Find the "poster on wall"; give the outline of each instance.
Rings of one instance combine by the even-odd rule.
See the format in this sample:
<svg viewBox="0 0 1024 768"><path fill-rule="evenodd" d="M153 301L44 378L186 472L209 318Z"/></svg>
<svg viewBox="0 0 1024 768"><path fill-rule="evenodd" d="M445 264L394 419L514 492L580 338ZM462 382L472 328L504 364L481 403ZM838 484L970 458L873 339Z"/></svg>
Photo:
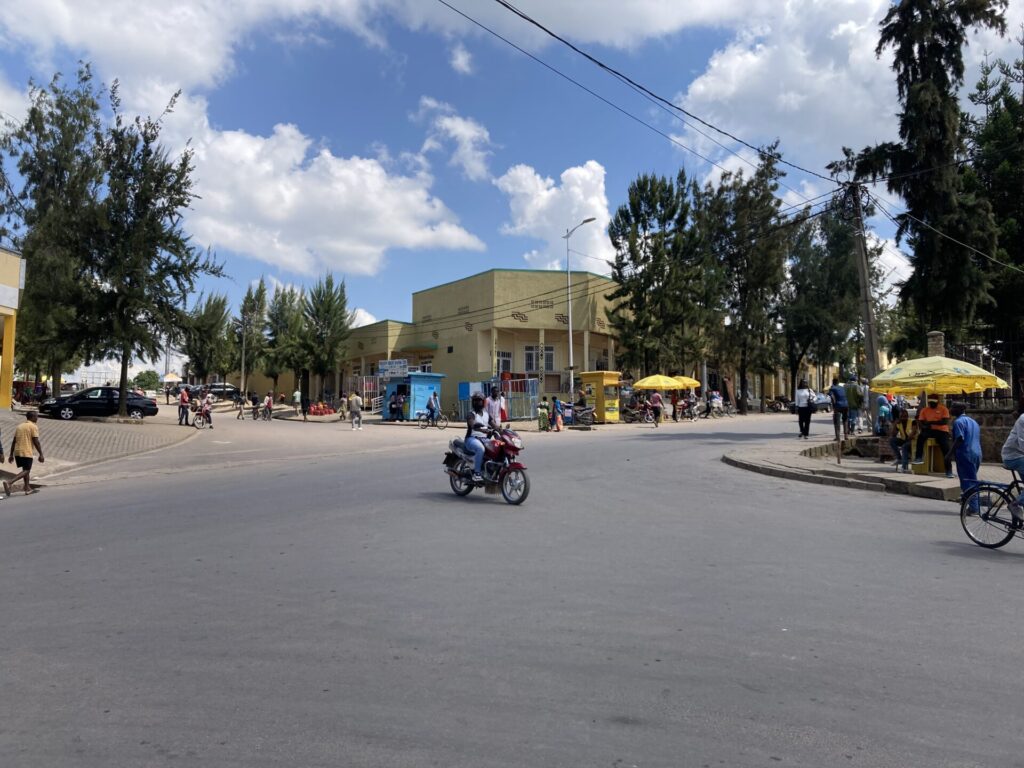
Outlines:
<svg viewBox="0 0 1024 768"><path fill-rule="evenodd" d="M391 360L382 360L378 362L378 375L382 378L401 378L408 375L408 360L404 359L393 359Z"/></svg>

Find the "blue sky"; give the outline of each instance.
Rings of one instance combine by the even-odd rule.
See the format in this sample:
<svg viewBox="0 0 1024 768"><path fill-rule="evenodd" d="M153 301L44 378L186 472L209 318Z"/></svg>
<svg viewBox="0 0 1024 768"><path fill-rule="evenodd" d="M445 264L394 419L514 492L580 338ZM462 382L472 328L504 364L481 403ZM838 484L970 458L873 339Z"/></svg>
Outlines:
<svg viewBox="0 0 1024 768"><path fill-rule="evenodd" d="M697 178L713 177L721 171L633 122L431 0L234 0L136 4L123 0L34 0L0 9L0 111L21 115L29 76L45 82L56 69L72 73L79 58L92 62L101 81L120 80L128 109L155 114L177 87L185 92L164 136L174 149L190 138L196 151L198 201L187 222L196 242L213 247L232 279L204 283L203 290L226 292L234 303L261 274L273 284L308 285L327 270L344 279L361 319L409 319L412 292L487 268L564 268L564 231L589 215L599 220L573 235L574 267L599 271L611 252L603 230L631 180L644 171L673 175L682 167ZM887 60L876 60L873 50L886 3L876 0L782 4L765 0L631 2L627 0L521 0L520 8L656 91L756 145L780 137L785 158L819 170L846 144L857 148L895 136L895 93ZM534 54L726 168L744 167L741 159L665 115L565 48L545 40L491 0L451 0L452 4L510 37ZM820 180L794 173L780 193L789 205L827 191ZM984 50L1010 56L1011 42L988 36L969 49L973 67ZM891 241L883 258L897 278L906 268ZM1023 14L1016 3L1009 18L1011 30ZM749 159L750 152L726 140L728 147Z"/></svg>

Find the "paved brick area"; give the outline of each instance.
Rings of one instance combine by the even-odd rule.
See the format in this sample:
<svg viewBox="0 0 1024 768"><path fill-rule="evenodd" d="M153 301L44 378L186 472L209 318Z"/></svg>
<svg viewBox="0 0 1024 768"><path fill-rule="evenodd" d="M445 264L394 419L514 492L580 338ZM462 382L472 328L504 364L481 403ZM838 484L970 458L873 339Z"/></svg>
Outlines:
<svg viewBox="0 0 1024 768"><path fill-rule="evenodd" d="M46 477L84 463L91 463L144 452L178 443L194 435L196 430L179 427L171 417L171 409L161 408L161 414L140 424L125 424L112 420L78 420L66 422L45 417L39 417L40 437L46 458L45 464L37 464L33 471L33 479L45 480ZM9 453L15 427L26 419L23 411L2 411L0 415L0 434L5 460ZM4 463L3 470L9 473L16 471L13 465Z"/></svg>

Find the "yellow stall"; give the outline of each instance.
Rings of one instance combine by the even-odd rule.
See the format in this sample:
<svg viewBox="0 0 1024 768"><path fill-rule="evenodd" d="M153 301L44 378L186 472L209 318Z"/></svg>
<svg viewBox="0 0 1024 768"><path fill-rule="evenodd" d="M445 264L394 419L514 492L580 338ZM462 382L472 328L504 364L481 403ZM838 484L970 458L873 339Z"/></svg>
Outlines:
<svg viewBox="0 0 1024 768"><path fill-rule="evenodd" d="M594 407L594 417L596 423L619 423L619 390L621 376L619 372L611 371L594 371L592 372L581 372L579 376L582 390L586 396L588 406Z"/></svg>

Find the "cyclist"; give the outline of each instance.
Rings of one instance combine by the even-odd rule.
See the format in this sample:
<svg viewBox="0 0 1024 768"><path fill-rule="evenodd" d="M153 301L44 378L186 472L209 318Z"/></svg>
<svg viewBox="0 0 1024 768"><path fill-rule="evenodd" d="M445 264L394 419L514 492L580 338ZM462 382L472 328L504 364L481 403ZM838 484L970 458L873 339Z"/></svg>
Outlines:
<svg viewBox="0 0 1024 768"><path fill-rule="evenodd" d="M1018 417L1002 448L1001 453L1003 466L1008 469L1020 473L1024 473L1024 399L1018 405L1017 413ZM1008 505L1016 527L1021 527L1024 522L1024 494L1023 494Z"/></svg>
<svg viewBox="0 0 1024 768"><path fill-rule="evenodd" d="M427 403L427 414L429 422L436 427L438 414L440 413L440 406L437 391L431 393L431 395Z"/></svg>
<svg viewBox="0 0 1024 768"><path fill-rule="evenodd" d="M488 438L490 432L499 428L499 426L491 414L485 410L485 399L483 393L477 392L471 396L471 411L467 419L467 429L464 442L467 449L474 455L474 466L472 479L475 483L482 482L483 478L481 474L485 452L484 440Z"/></svg>

